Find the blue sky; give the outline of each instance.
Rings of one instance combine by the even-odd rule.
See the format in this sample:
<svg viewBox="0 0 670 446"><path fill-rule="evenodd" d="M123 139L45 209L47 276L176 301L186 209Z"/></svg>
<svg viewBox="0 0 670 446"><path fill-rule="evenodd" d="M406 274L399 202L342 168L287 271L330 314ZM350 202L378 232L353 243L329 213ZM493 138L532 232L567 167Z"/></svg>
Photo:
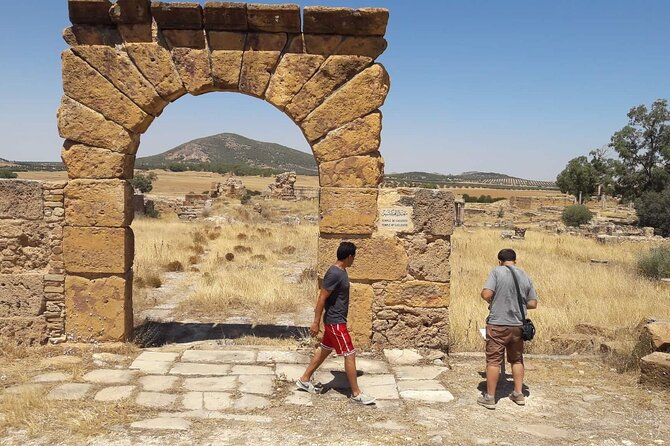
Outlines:
<svg viewBox="0 0 670 446"><path fill-rule="evenodd" d="M569 159L607 143L611 134L625 125L629 108L670 96L670 2L663 0L601 0L523 1L519 0L385 1L302 1L300 6L313 5L360 7L367 6L388 7L391 13L387 36L389 47L379 60L391 74L392 88L384 108L384 126L381 151L389 172L417 170L444 173L457 173L470 170L495 171L532 179L553 179ZM58 136L55 116L62 89L60 77L60 51L66 48L60 33L68 25L67 0L51 0L35 2L4 1L0 21L0 133L0 158L16 160L58 160L62 142ZM235 132L259 140L276 142L307 152L309 147L295 124L269 104L238 93L213 93L197 97L185 96L169 106L142 138L139 156L158 153L191 139L221 132Z"/></svg>

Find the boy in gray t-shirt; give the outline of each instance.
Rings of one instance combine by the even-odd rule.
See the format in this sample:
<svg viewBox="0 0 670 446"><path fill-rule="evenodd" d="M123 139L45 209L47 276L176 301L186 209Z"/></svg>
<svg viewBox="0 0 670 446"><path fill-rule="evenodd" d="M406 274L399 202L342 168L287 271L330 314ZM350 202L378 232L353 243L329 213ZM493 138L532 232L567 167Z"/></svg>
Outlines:
<svg viewBox="0 0 670 446"><path fill-rule="evenodd" d="M518 405L525 405L525 397L523 393L523 381L524 375L523 352L524 346L521 334L521 328L523 324L523 315L527 309L537 308L538 298L531 279L527 274L516 266L516 253L511 249L503 249L498 254L498 266L491 271L480 295L489 305L489 315L486 321L486 368L487 390L485 394L478 398L477 403L489 409L495 409L495 392L499 377L501 364L506 351L508 361L512 366L512 372L514 383L514 390L508 397ZM519 305L515 282L515 277L518 283L523 307L523 312Z"/></svg>
<svg viewBox="0 0 670 446"><path fill-rule="evenodd" d="M353 264L356 252L356 246L350 242L342 242L337 251L337 262L329 268L324 277L315 309L315 317L309 331L311 336L315 336L320 332L321 316L323 312L324 333L319 349L315 353L301 378L296 381L296 387L311 393L319 393L319 389L311 380L313 374L329 355L334 351L339 355L344 357L345 370L351 389L351 400L357 403L367 405L375 403L375 399L362 393L358 385L355 357L355 350L347 328L347 322L350 284L346 268Z"/></svg>

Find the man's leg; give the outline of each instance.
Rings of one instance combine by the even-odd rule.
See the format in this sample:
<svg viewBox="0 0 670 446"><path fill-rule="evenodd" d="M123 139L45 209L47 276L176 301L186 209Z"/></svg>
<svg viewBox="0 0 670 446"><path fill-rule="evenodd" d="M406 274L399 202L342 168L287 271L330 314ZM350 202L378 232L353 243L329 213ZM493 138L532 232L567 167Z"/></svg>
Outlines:
<svg viewBox="0 0 670 446"><path fill-rule="evenodd" d="M361 393L360 389L358 385L357 376L357 371L355 359L355 353L353 353L344 357L345 370L347 378L351 388L352 396L356 397Z"/></svg>
<svg viewBox="0 0 670 446"><path fill-rule="evenodd" d="M521 361L521 363L516 363L512 364L512 374L514 382L514 392L517 394L521 394L523 389L524 371L524 365Z"/></svg>
<svg viewBox="0 0 670 446"><path fill-rule="evenodd" d="M303 375L301 376L300 380L305 383L309 382L313 374L318 368L333 351L322 347L319 347L313 356L310 362Z"/></svg>
<svg viewBox="0 0 670 446"><path fill-rule="evenodd" d="M496 389L498 382L500 374L500 366L496 365L487 365L486 370L487 390L487 394L492 397L495 397Z"/></svg>

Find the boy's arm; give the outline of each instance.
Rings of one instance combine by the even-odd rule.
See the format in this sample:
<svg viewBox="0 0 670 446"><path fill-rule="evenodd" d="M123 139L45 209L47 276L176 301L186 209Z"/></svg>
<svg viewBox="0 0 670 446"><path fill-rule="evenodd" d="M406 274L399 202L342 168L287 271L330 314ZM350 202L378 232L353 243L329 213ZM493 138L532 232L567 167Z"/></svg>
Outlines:
<svg viewBox="0 0 670 446"><path fill-rule="evenodd" d="M316 337L320 330L320 323L326 300L327 300L331 293L332 292L321 287L319 294L316 304L315 309L315 315L314 320L311 326L309 331L311 336Z"/></svg>

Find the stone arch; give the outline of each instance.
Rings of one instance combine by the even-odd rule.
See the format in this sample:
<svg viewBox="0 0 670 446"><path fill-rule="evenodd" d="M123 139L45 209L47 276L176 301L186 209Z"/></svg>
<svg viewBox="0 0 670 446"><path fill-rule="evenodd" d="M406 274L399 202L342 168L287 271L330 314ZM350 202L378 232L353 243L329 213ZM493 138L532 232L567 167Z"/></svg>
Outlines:
<svg viewBox="0 0 670 446"><path fill-rule="evenodd" d="M352 274L363 306L358 320L352 322L352 330L361 340L370 340L372 331L372 280L401 280L407 275L408 256L398 240L372 237L376 230L378 189L383 177L383 160L379 152L382 115L380 111L389 90L389 78L384 67L374 61L387 47L384 37L388 16L387 10L306 7L302 16L297 5L262 5L208 2L204 7L197 3L164 3L145 0L68 0L71 26L64 31L64 40L71 46L62 53L64 95L58 113L58 129L65 142L62 155L70 180L65 188L63 242L65 270L66 333L79 339L122 340L132 336L132 277L133 249L131 189L126 179L131 178L141 135L169 103L186 94L198 95L214 91L236 91L263 99L286 113L301 129L312 149L318 165L321 184L319 266L327 265L336 243L343 238L360 238L362 244L381 244L374 254L359 260L358 273ZM395 267L382 268L388 261Z"/></svg>

